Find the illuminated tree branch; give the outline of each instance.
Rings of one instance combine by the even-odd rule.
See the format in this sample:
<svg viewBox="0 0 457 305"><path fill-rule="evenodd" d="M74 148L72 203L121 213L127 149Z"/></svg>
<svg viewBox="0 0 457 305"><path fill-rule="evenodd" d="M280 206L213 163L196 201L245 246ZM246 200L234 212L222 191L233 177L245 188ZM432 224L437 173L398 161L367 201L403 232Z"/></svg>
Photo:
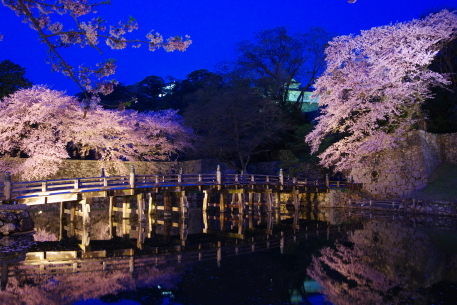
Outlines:
<svg viewBox="0 0 457 305"><path fill-rule="evenodd" d="M49 50L49 59L54 71L59 71L73 80L86 95L87 100L86 109L94 100L98 102L97 95L111 93L116 82L102 79L115 73L116 67L114 60L106 60L98 65L93 69L82 65L77 70L66 61L58 49L76 45L92 47L101 53L99 37L112 49L123 49L130 45L138 48L142 42L149 46L149 50L154 51L161 48L168 52L177 51L185 51L192 42L189 36L182 37L178 36L168 38L165 42L161 34L152 31L147 34L145 39L127 39L125 35L139 28L138 24L132 16L125 22L121 21L116 25L111 25L99 17L88 20L80 19L91 13L96 13L95 7L110 4L110 1L93 2L89 0L43 0L39 1L27 0L2 0L3 5L11 9L37 32L42 43L46 44ZM75 23L76 29L66 28L65 24L59 21L52 22L51 14L68 15ZM0 40L4 36L0 35Z"/></svg>

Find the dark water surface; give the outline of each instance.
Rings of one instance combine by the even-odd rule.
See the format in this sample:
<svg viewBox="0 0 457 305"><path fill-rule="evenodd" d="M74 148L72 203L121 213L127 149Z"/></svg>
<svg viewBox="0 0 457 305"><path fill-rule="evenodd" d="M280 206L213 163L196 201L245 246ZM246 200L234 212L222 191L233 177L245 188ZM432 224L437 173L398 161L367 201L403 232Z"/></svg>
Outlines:
<svg viewBox="0 0 457 305"><path fill-rule="evenodd" d="M104 271L91 272L91 268L79 268L76 273L63 273L58 270L33 275L20 273L27 252L44 252L78 250L78 241L71 238L58 239L61 232L58 212L49 211L34 214L37 230L36 239L48 241L33 241L22 236L20 241L1 239L3 267L8 265L10 275L6 282L2 274L1 304L182 304L429 304L457 304L457 220L453 218L393 214L355 210L305 210L277 215L259 212L243 214L232 212L221 215L216 211L204 213L199 209L193 209L185 226L177 227L183 220L170 220L167 228L166 222L146 230L147 236L143 245L139 249L133 233L126 237L119 223L117 228L118 238L109 238L110 225L105 211L91 211L91 251L106 250L106 257L123 259L122 254L115 254L115 249L135 249L135 261L144 260L144 266L130 270L128 264L121 268L113 264ZM182 245L181 252L153 254L157 246L177 250L176 245ZM95 262L93 266L101 266L103 259L77 259ZM17 245L15 253L10 252Z"/></svg>

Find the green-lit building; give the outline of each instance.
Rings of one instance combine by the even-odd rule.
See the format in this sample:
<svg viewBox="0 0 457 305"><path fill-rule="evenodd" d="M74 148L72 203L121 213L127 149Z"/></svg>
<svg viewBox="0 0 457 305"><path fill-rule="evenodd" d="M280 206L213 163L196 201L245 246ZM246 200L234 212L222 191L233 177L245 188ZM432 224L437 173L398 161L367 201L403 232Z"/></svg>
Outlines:
<svg viewBox="0 0 457 305"><path fill-rule="evenodd" d="M302 107L302 112L309 112L318 110L318 97L317 97L312 98L313 91L305 91L303 95ZM301 83L294 80L292 80L288 90L288 101L292 102L296 102L300 96L301 91L300 87Z"/></svg>

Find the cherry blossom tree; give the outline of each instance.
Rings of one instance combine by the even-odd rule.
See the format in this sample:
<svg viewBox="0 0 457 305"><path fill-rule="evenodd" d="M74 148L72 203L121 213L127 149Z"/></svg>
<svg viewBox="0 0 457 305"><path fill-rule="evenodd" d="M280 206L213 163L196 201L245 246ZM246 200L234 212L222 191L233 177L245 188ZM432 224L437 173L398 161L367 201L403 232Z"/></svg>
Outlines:
<svg viewBox="0 0 457 305"><path fill-rule="evenodd" d="M62 55L60 49L75 45L92 47L101 53L99 45L102 39L111 49L123 49L130 45L135 48L140 47L141 43L149 46L149 50L153 51L162 48L169 52L177 50L185 51L191 43L190 37L186 35L185 37L177 36L171 37L165 40L160 33L151 31L147 33L145 39L129 38L128 34L137 29L139 25L132 16L126 21L121 21L114 25L99 17L92 18L88 15L97 13L97 8L110 3L110 1L72 0L2 0L3 5L14 11L18 17L22 18L24 22L29 24L32 29L36 31L42 43L46 44L49 50L49 61L52 66L53 70L61 72L72 79L83 92L89 92L96 95L86 95L96 98L98 93L107 94L112 92L115 81L101 80L115 73L116 65L114 60L110 59L97 64L95 68L82 65L76 68L69 63ZM0 34L0 40L4 37Z"/></svg>
<svg viewBox="0 0 457 305"><path fill-rule="evenodd" d="M128 111L122 112L104 109L99 105L94 106L91 115L82 119L83 109L75 98L66 95L62 92L49 89L43 86L35 86L29 89L20 90L0 102L0 154L5 157L27 157L26 161L12 168L6 168L7 162L2 161L3 169L21 175L22 179L28 180L36 178L40 179L56 173L62 164L62 160L70 157L67 150L69 146L75 147L83 154L91 150L95 151L100 161L114 161L116 171L125 168L120 160L162 160L173 154L190 146L191 131L182 125L181 118L175 111L152 112L140 114L134 111Z"/></svg>
<svg viewBox="0 0 457 305"><path fill-rule="evenodd" d="M428 67L442 46L457 36L457 14L445 10L422 19L373 28L362 32L358 36L350 35L340 36L331 41L326 51L327 68L323 75L316 81L316 91L323 114L319 117L317 127L305 138L315 153L326 136L332 134L345 135L319 155L321 165L328 167L333 166L339 171L351 169L356 163L367 164L381 153L395 148L408 132L416 128L423 118L420 109L421 103L432 96L430 88L434 86L443 86L449 83L447 75L431 71Z"/></svg>

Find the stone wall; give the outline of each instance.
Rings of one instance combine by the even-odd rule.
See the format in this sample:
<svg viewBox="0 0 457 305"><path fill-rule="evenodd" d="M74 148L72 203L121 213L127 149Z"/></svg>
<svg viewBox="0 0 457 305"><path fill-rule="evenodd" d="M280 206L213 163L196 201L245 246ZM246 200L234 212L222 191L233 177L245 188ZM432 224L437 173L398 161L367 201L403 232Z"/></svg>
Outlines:
<svg viewBox="0 0 457 305"><path fill-rule="evenodd" d="M29 213L27 205L0 205L0 234L7 235L19 232L25 232L30 231L34 229L34 222Z"/></svg>
<svg viewBox="0 0 457 305"><path fill-rule="evenodd" d="M457 163L457 133L449 133L447 134L440 134L439 137L439 142L441 147L441 151L442 153L441 158L443 162Z"/></svg>
<svg viewBox="0 0 457 305"><path fill-rule="evenodd" d="M158 162L136 161L128 161L122 162L122 169L114 168L113 162L100 162L96 160L64 160L64 164L56 174L46 178L46 180L61 179L66 179L78 177L100 177L102 168L109 169L106 171L112 175L127 175L131 165L134 165L136 174L141 175L166 174L173 171L177 173L182 169L183 174L196 174L201 173L205 174L216 173L217 167L219 165L223 173L237 173L233 169L224 164L220 164L217 160L209 159L202 159L179 162ZM264 162L260 163L249 165L248 172L254 174L278 175L280 167L280 162ZM13 168L26 160L17 158L4 159L8 164L8 168ZM22 181L18 175L12 175L12 181ZM1 181L5 177L0 177Z"/></svg>
<svg viewBox="0 0 457 305"><path fill-rule="evenodd" d="M432 173L441 163L446 162L457 163L457 133L449 134L433 134L422 131L415 131L408 134L395 150L381 153L369 166L365 165L354 166L350 174L355 181L364 184L364 190L375 196L384 197L407 197L415 191L421 189L426 186Z"/></svg>
<svg viewBox="0 0 457 305"><path fill-rule="evenodd" d="M412 214L434 215L449 216L457 216L457 197L454 202L419 200L408 198L401 199L400 201L396 200L396 204L394 206L386 205L382 207L378 206L375 204L372 206L366 203L369 201L368 194L359 191L337 190L330 190L330 192L318 197L318 209L322 209L325 212L327 207L331 209L336 208L348 208L366 210L378 210L394 212L402 212Z"/></svg>
<svg viewBox="0 0 457 305"><path fill-rule="evenodd" d="M403 201L401 207L400 205L400 210L407 213L420 214L438 215L449 216L457 216L457 209L456 202L433 201L419 200L407 199Z"/></svg>
<svg viewBox="0 0 457 305"><path fill-rule="evenodd" d="M195 173L202 169L201 159L199 160L175 163L171 162L157 162L135 161L129 161L123 162L123 169L118 169L110 168L114 162L101 162L94 160L64 160L64 164L58 172L51 177L46 178L47 180L56 179L62 179L80 177L99 177L101 174L101 168L110 169L111 175L124 175L128 174L131 165L134 165L136 174L141 175L147 175L171 173L172 169L177 173L181 167L184 173Z"/></svg>
<svg viewBox="0 0 457 305"><path fill-rule="evenodd" d="M357 191L335 190L330 190L330 192L324 194L324 195L319 202L319 208L337 208L352 207L352 202L359 202L365 200L362 193Z"/></svg>

